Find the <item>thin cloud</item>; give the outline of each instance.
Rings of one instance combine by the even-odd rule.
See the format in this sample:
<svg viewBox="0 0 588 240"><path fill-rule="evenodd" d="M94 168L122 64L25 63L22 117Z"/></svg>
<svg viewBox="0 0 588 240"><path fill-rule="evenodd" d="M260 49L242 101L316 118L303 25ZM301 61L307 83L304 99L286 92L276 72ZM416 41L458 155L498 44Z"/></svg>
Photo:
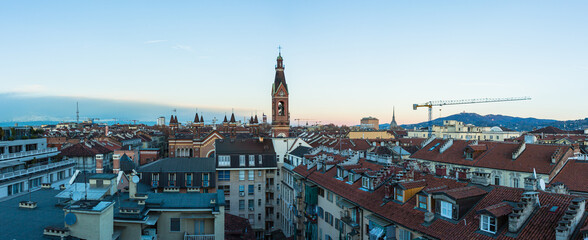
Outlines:
<svg viewBox="0 0 588 240"><path fill-rule="evenodd" d="M143 43L146 44L152 44L164 42L166 42L169 40L150 40Z"/></svg>
<svg viewBox="0 0 588 240"><path fill-rule="evenodd" d="M174 49L178 49L187 51L192 52L193 50L191 46L183 45L179 44L175 44L177 45L173 46Z"/></svg>

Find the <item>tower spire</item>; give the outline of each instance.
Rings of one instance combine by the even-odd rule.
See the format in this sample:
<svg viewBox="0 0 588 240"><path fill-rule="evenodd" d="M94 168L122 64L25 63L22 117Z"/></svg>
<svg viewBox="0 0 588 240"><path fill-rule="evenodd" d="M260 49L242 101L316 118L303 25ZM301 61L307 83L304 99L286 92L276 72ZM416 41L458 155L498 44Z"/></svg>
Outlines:
<svg viewBox="0 0 588 240"><path fill-rule="evenodd" d="M76 102L76 123L79 123L79 102Z"/></svg>

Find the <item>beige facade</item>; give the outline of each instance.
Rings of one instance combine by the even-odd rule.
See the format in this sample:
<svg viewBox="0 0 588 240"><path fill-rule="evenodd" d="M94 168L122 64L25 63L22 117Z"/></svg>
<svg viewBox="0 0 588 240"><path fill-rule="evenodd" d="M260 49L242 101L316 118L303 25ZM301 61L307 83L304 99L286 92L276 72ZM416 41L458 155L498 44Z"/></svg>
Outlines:
<svg viewBox="0 0 588 240"><path fill-rule="evenodd" d="M505 131L499 127L480 127L453 120L445 120L443 126L438 126L434 125L432 129L432 134L438 138L442 138L446 139L450 138L464 140L504 141L506 139L516 138L520 136L522 132L512 131ZM407 133L409 138L425 138L429 135L427 130L408 130Z"/></svg>
<svg viewBox="0 0 588 240"><path fill-rule="evenodd" d="M396 138L390 133L386 131L351 131L353 132L349 132L348 137L350 139L392 139Z"/></svg>
<svg viewBox="0 0 588 240"><path fill-rule="evenodd" d="M90 209L86 210L77 210L71 209L65 210L64 216L70 213L75 215L76 219L75 223L71 225L65 224L65 225L69 230L71 235L79 238L91 240L111 240L113 233L113 213L114 203L110 202L110 205L99 211L95 211Z"/></svg>
<svg viewBox="0 0 588 240"><path fill-rule="evenodd" d="M361 128L367 128L375 130L379 130L379 121L377 118L371 117L365 117L361 119L360 124Z"/></svg>
<svg viewBox="0 0 588 240"><path fill-rule="evenodd" d="M274 222L276 214L274 207L276 204L276 196L275 192L277 179L275 179L276 172L276 168L259 169L261 168L241 168L243 169L223 170L219 169L219 178L217 182L217 186L219 190L224 190L226 205L226 211L228 213L248 219L253 229L261 231L266 230L266 221ZM223 180L221 171L230 171L230 179L227 181L225 177ZM251 187L254 191L249 191Z"/></svg>

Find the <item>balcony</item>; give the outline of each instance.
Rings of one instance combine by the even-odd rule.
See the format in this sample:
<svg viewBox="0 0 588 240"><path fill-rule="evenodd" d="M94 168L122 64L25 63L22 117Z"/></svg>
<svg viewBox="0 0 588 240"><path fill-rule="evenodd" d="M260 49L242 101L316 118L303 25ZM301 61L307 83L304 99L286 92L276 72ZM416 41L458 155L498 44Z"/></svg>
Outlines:
<svg viewBox="0 0 588 240"><path fill-rule="evenodd" d="M186 233L185 232L184 239L185 240L214 240L215 238L214 234L207 234L193 235L189 235Z"/></svg>
<svg viewBox="0 0 588 240"><path fill-rule="evenodd" d="M38 155L45 154L55 153L56 156L59 152L57 148L47 148L45 149L37 150L21 152L4 154L0 155L0 161L12 159L27 157Z"/></svg>
<svg viewBox="0 0 588 240"><path fill-rule="evenodd" d="M266 187L266 192L274 192L274 187L271 185L266 185L265 189Z"/></svg>
<svg viewBox="0 0 588 240"><path fill-rule="evenodd" d="M26 169L14 171L9 173L0 174L0 181L18 177L43 171L45 171L65 166L70 165L74 165L76 161L72 160L65 160L67 161L62 161L34 167Z"/></svg>

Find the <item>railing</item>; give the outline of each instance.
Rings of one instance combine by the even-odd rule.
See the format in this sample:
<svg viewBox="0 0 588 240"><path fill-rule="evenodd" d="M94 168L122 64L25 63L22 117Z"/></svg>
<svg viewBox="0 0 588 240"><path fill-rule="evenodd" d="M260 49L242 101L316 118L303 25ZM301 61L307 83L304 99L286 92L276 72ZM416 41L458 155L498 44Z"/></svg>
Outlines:
<svg viewBox="0 0 588 240"><path fill-rule="evenodd" d="M185 240L214 240L215 238L214 234L207 234L193 235L189 235L186 233L185 232L184 239Z"/></svg>
<svg viewBox="0 0 588 240"><path fill-rule="evenodd" d="M578 154L574 155L575 156L568 158L571 159L580 160L584 160L584 161L588 160L588 154Z"/></svg>
<svg viewBox="0 0 588 240"><path fill-rule="evenodd" d="M13 178L25 175L34 173L64 166L72 164L76 164L74 160L65 160L67 161L62 161L39 166L30 168L28 169L19 170L8 173L0 174L0 180L4 180L6 179Z"/></svg>
<svg viewBox="0 0 588 240"><path fill-rule="evenodd" d="M47 149L29 151L14 153L4 154L0 155L0 161L2 160L6 160L15 158L19 158L24 157L36 155L45 154L54 152L58 152L58 149L56 148L45 148Z"/></svg>

